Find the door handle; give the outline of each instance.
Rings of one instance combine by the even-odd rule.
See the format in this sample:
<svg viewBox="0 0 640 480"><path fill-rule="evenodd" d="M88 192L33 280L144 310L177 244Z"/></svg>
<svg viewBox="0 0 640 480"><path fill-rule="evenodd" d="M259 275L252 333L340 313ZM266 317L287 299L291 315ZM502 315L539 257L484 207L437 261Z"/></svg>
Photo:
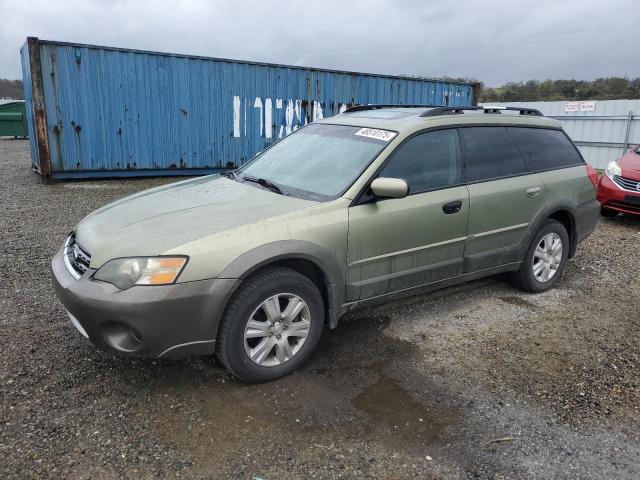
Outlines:
<svg viewBox="0 0 640 480"><path fill-rule="evenodd" d="M535 187L531 187L526 190L526 193L528 197L537 197L541 190L541 187L537 186Z"/></svg>
<svg viewBox="0 0 640 480"><path fill-rule="evenodd" d="M444 204L442 207L443 212L446 214L454 214L460 211L462 207L462 201L460 200L456 200L458 201L454 201Z"/></svg>

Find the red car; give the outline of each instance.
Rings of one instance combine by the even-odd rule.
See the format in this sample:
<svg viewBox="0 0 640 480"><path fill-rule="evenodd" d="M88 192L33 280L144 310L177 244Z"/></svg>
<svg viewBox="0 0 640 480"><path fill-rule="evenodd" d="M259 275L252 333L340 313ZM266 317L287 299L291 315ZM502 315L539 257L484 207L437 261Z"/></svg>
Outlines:
<svg viewBox="0 0 640 480"><path fill-rule="evenodd" d="M601 205L601 212L604 217L612 217L620 213L636 215L640 215L640 146L636 146L620 159L610 162L599 181L597 189L597 198Z"/></svg>

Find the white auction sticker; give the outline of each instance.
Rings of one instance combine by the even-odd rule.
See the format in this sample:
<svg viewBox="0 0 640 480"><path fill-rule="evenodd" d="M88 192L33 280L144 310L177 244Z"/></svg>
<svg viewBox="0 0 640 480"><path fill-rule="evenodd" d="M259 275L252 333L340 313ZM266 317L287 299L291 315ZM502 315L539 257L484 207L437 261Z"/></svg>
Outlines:
<svg viewBox="0 0 640 480"><path fill-rule="evenodd" d="M391 141L397 134L396 132L378 129L368 128L362 128L356 132L355 135L371 138L387 142Z"/></svg>

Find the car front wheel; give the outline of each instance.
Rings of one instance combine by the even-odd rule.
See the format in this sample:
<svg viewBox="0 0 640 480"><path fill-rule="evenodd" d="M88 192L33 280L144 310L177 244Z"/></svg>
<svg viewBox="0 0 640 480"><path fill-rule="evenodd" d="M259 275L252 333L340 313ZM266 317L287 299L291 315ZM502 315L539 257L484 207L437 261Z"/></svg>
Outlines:
<svg viewBox="0 0 640 480"><path fill-rule="evenodd" d="M275 268L261 272L245 281L231 299L223 317L216 342L216 355L228 370L243 381L251 383L269 381L291 373L303 365L315 349L322 333L324 322L324 307L321 294L315 284L305 276L289 268Z"/></svg>

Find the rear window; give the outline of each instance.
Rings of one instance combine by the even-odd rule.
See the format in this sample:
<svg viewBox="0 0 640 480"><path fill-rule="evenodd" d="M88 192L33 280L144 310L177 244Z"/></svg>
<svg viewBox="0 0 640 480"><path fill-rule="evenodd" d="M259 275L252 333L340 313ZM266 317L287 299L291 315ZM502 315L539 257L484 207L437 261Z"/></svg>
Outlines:
<svg viewBox="0 0 640 480"><path fill-rule="evenodd" d="M529 172L512 137L507 131L506 127L498 126L494 127L466 127L462 129L464 150L464 177L466 182L475 182L526 174Z"/></svg>
<svg viewBox="0 0 640 480"><path fill-rule="evenodd" d="M583 164L581 157L564 132L557 130L538 128L508 127L509 132L513 137L523 157L528 168L532 171L541 171L561 168Z"/></svg>

